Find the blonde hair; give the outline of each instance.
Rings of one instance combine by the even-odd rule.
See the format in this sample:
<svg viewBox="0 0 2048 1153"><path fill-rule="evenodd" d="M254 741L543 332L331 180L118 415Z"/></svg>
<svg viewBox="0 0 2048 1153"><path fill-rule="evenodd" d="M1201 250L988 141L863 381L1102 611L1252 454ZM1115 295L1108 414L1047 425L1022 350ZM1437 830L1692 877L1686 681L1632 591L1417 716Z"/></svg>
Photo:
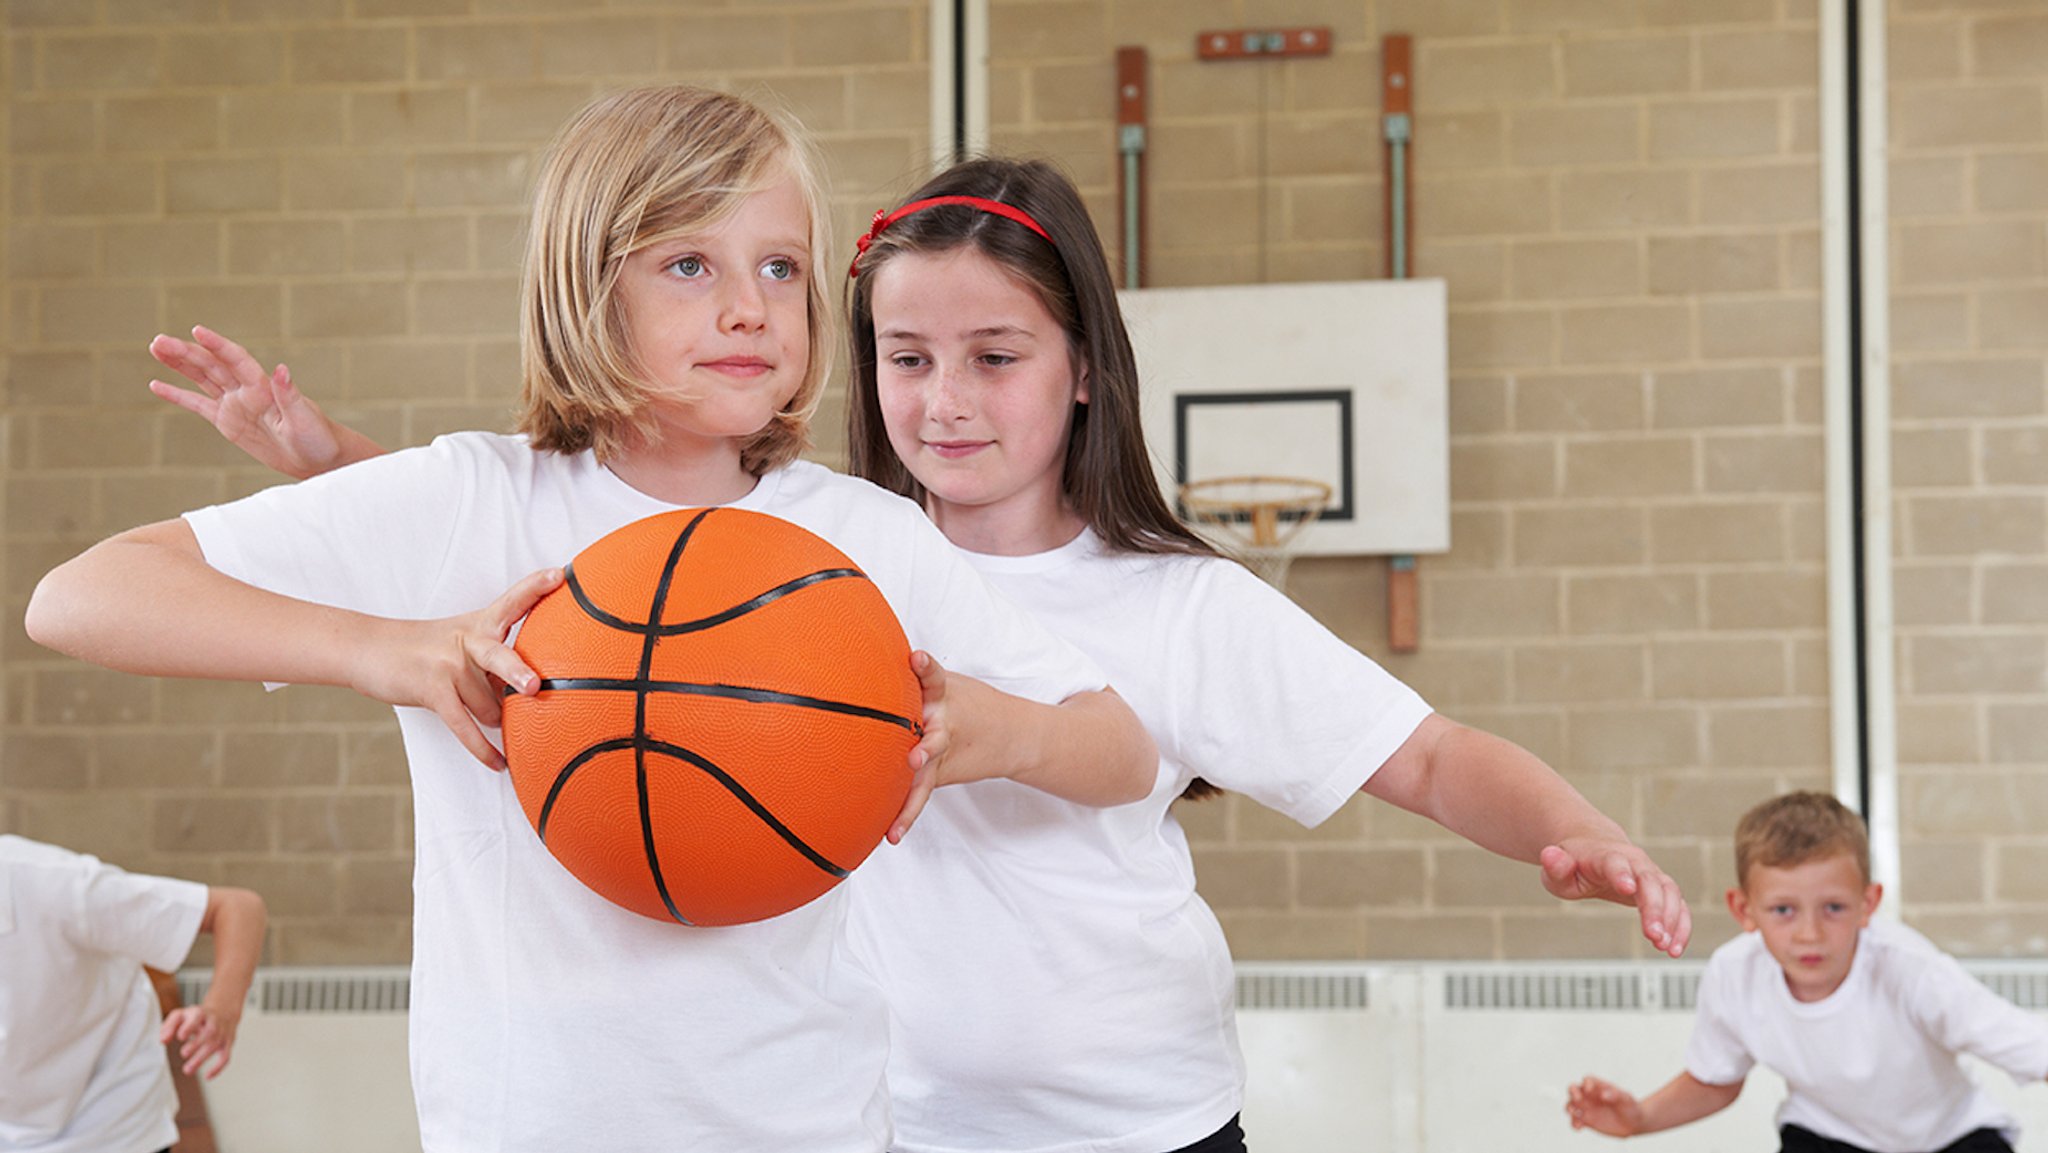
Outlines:
<svg viewBox="0 0 2048 1153"><path fill-rule="evenodd" d="M1803 791L1782 795L1751 808L1739 821L1735 835L1737 883L1746 888L1751 867L1787 868L1838 855L1849 855L1854 859L1866 884L1870 878L1869 840L1863 819L1832 796L1817 792Z"/></svg>
<svg viewBox="0 0 2048 1153"><path fill-rule="evenodd" d="M797 183L809 217L810 252L807 256L808 359L800 386L769 424L741 441L741 465L756 476L789 462L808 446L809 428L829 370L833 340L830 303L818 260L831 250L818 166L793 119L730 95L687 85L631 89L599 98L572 118L551 144L538 178L522 270L521 301L522 396L517 425L538 448L567 454L593 448L601 460L615 457L630 441L659 435L649 407L656 389L635 357L616 288L625 257L651 244L717 226L748 197L789 178Z"/></svg>

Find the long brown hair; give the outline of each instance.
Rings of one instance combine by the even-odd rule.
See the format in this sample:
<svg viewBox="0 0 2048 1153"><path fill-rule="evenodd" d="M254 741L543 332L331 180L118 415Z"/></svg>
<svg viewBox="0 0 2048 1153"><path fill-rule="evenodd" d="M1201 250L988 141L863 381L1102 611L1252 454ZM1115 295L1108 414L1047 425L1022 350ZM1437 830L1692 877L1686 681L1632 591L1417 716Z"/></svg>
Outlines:
<svg viewBox="0 0 2048 1153"><path fill-rule="evenodd" d="M900 253L940 254L971 246L1030 289L1065 331L1072 354L1087 373L1089 400L1075 405L1060 482L1065 503L1113 550L1149 554L1220 555L1176 516L1157 485L1143 434L1137 366L1101 242L1078 191L1064 173L1045 160L986 157L958 163L927 182L902 203L947 196L972 196L1021 209L1046 231L1042 237L1020 222L966 204L925 208L891 223L858 258L847 297L851 351L848 415L849 471L923 504L928 494L896 454L888 439L878 395L876 334L872 307L873 273ZM1182 795L1195 800L1221 791L1197 778Z"/></svg>

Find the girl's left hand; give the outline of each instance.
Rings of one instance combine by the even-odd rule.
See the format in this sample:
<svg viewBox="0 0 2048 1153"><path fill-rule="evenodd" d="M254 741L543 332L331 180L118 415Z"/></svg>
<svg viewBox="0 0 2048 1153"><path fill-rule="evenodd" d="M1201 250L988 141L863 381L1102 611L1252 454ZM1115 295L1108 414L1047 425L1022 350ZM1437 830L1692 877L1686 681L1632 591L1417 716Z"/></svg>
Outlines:
<svg viewBox="0 0 2048 1153"><path fill-rule="evenodd" d="M911 789L903 807L887 835L890 844L898 843L916 820L935 788L998 774L992 771L973 771L982 758L976 750L987 742L976 737L974 720L1001 708L1004 695L972 677L948 673L931 654L921 650L911 653L912 667L919 679L923 698L923 737L911 751L908 761L913 774Z"/></svg>

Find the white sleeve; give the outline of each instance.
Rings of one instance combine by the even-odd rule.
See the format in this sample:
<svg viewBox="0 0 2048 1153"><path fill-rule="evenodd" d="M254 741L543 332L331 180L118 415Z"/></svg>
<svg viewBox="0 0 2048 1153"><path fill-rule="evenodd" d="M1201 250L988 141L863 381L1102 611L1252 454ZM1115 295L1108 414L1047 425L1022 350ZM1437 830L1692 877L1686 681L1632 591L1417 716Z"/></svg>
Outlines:
<svg viewBox="0 0 2048 1153"><path fill-rule="evenodd" d="M227 575L273 592L316 603L387 617L420 619L432 615L425 608L447 565L455 530L474 503L475 467L444 440L430 446L387 454L298 483L280 485L227 504L186 513L208 564Z"/></svg>
<svg viewBox="0 0 2048 1153"><path fill-rule="evenodd" d="M1313 827L1343 806L1432 712L1418 694L1324 627L1297 604L1238 564L1217 561L1186 566L1185 593L1161 635L1173 638L1169 648L1154 655L1175 704L1172 733L1162 735L1175 759L1203 778Z"/></svg>
<svg viewBox="0 0 2048 1153"><path fill-rule="evenodd" d="M1076 693L1104 688L1108 681L1097 664L998 593L920 511L911 530L911 592L902 623L912 648L928 651L946 670L969 675L1019 697L1054 704Z"/></svg>
<svg viewBox="0 0 2048 1153"><path fill-rule="evenodd" d="M129 958L158 970L173 971L183 962L197 936L207 902L207 886L191 881L131 873L88 856L80 857L75 888L76 911L67 921L75 929L77 945L98 953Z"/></svg>
<svg viewBox="0 0 2048 1153"><path fill-rule="evenodd" d="M1949 1052L1967 1052L2006 1071L2020 1085L2048 1079L2048 1020L2015 1006L1971 976L1952 956L1935 951L1907 1001L1907 1010Z"/></svg>
<svg viewBox="0 0 2048 1153"><path fill-rule="evenodd" d="M1731 1014L1739 1011L1740 992L1729 987L1726 971L1730 967L1718 956L1711 960L1700 981L1696 1001L1696 1017L1693 1031L1686 1047L1684 1064L1686 1072L1702 1083L1723 1086L1743 1081L1756 1062L1741 1038Z"/></svg>

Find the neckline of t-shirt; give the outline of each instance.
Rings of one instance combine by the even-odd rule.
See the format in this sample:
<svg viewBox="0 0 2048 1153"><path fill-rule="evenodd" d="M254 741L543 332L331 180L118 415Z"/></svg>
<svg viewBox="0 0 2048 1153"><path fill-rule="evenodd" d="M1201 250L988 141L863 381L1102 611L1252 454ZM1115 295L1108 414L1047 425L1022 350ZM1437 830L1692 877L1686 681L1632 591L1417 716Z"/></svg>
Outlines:
<svg viewBox="0 0 2048 1153"><path fill-rule="evenodd" d="M1048 550L1024 555L990 554L959 548L960 552L974 568L983 573L1016 574L1043 572L1060 567L1099 551L1099 539L1090 528L1084 527L1072 540Z"/></svg>
<svg viewBox="0 0 2048 1153"><path fill-rule="evenodd" d="M1817 1001L1801 1001L1793 995L1789 984L1775 958L1771 958L1772 966L1778 973L1777 987L1784 1002L1796 1016L1817 1017L1838 1011L1853 1000L1852 989L1863 981L1870 952L1869 928L1865 927L1858 932L1855 954L1852 958L1850 968L1839 985L1827 996Z"/></svg>
<svg viewBox="0 0 2048 1153"><path fill-rule="evenodd" d="M673 504L638 489L620 477L590 451L585 450L590 464L627 506L638 505L648 510L637 515L644 516L686 508L717 507L765 512L774 500L784 475L794 464L775 468L758 478L752 489L736 499L714 506Z"/></svg>

